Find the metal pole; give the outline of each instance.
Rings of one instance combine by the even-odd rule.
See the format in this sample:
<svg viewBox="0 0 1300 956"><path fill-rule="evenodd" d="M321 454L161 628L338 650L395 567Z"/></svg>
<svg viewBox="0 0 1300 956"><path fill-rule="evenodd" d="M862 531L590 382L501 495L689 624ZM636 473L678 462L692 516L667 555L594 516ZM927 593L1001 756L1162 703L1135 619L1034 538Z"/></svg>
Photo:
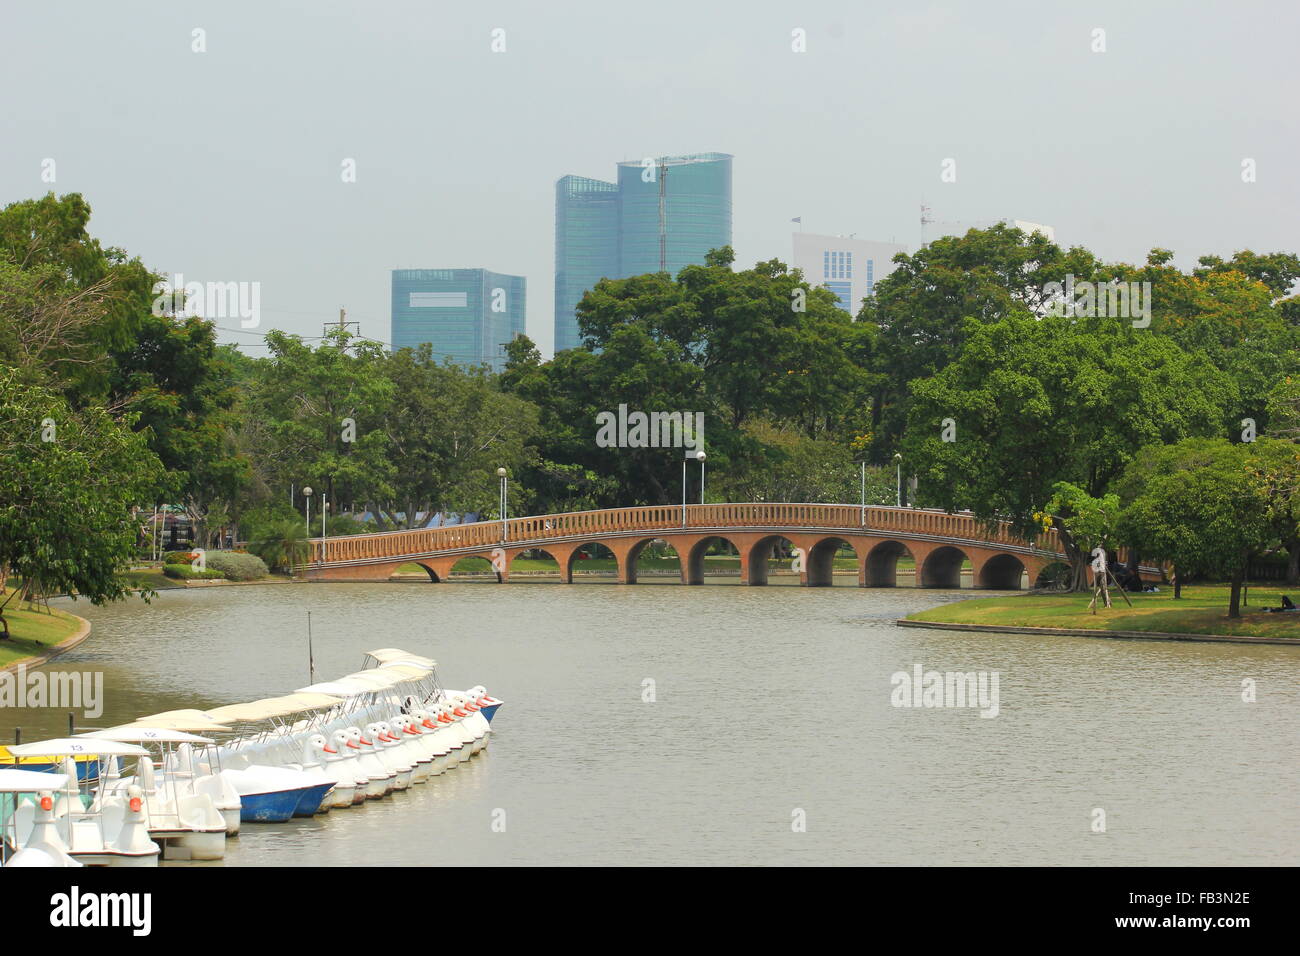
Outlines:
<svg viewBox="0 0 1300 956"><path fill-rule="evenodd" d="M861 525L865 527L865 459L861 464Z"/></svg>
<svg viewBox="0 0 1300 956"><path fill-rule="evenodd" d="M310 535L310 507L311 499L309 495L306 499L306 520L308 537Z"/></svg>
<svg viewBox="0 0 1300 956"><path fill-rule="evenodd" d="M701 468L701 479L700 500L700 504L704 505L705 483L705 464L704 460L700 460Z"/></svg>
<svg viewBox="0 0 1300 956"><path fill-rule="evenodd" d="M682 465L682 527L686 528L686 504L687 496L686 473L687 464L685 458L683 458Z"/></svg>
<svg viewBox="0 0 1300 956"><path fill-rule="evenodd" d="M501 477L501 504L502 526L502 541L505 542L508 536L508 517L507 513L508 501L508 476Z"/></svg>
<svg viewBox="0 0 1300 956"><path fill-rule="evenodd" d="M897 506L901 508L902 504L901 467L901 462L896 463L896 500Z"/></svg>

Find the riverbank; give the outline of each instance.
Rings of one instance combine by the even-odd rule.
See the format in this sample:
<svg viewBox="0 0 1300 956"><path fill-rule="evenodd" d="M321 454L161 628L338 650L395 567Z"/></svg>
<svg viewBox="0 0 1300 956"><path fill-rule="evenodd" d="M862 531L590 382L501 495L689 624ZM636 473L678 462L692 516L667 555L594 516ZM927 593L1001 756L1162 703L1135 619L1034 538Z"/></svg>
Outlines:
<svg viewBox="0 0 1300 956"><path fill-rule="evenodd" d="M205 579L185 580L170 578L165 575L160 567L135 568L125 572L121 576L137 591L147 588L156 591L160 591L200 586L256 585L298 583L291 577L281 574L271 574L264 578L252 581L230 581L222 579Z"/></svg>
<svg viewBox="0 0 1300 956"><path fill-rule="evenodd" d="M10 641L0 641L0 672L13 669L20 665L37 666L83 642L91 633L90 622L76 615L56 609L11 609L5 611L11 637Z"/></svg>
<svg viewBox="0 0 1300 956"><path fill-rule="evenodd" d="M1275 586L1250 588L1240 619L1227 618L1228 586L1196 585L1184 587L1181 599L1174 601L1172 589L1127 595L1134 605L1130 608L1118 592L1112 592L1112 610L1100 609L1095 615L1087 608L1092 594L1027 594L961 600L909 615L898 623L904 626L936 626L964 630L1006 630L1084 636L1198 640L1203 639L1238 640L1246 642L1300 643L1300 612L1267 613L1265 607L1280 607L1282 595L1292 590Z"/></svg>

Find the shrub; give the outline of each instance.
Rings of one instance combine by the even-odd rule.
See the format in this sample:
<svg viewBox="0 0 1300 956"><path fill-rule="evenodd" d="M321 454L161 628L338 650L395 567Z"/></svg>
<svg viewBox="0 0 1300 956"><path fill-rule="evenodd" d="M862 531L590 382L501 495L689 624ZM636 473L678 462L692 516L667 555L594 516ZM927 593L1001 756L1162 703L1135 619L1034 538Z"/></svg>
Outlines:
<svg viewBox="0 0 1300 956"><path fill-rule="evenodd" d="M196 555L196 553L190 551L174 551L163 554L163 561L164 565L190 564Z"/></svg>
<svg viewBox="0 0 1300 956"><path fill-rule="evenodd" d="M164 564L163 572L167 577L184 580L207 579L220 579L225 577L224 573L218 570L210 569L201 571L188 564Z"/></svg>
<svg viewBox="0 0 1300 956"><path fill-rule="evenodd" d="M255 555L242 552L212 551L205 554L206 567L222 572L227 580L236 581L252 581L267 577L268 569L263 560Z"/></svg>

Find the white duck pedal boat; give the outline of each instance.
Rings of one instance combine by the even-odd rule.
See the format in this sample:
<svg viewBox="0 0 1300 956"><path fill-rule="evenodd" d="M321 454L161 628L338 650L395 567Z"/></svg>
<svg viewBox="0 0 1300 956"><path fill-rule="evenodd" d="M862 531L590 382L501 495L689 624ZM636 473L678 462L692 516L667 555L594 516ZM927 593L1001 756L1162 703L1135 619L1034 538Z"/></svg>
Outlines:
<svg viewBox="0 0 1300 956"><path fill-rule="evenodd" d="M55 828L52 833L48 830L53 824L53 792L65 788L69 782L66 773L0 768L0 868L31 868L80 867L84 865L67 854L65 844ZM24 843L19 842L17 812L23 796L35 797L41 810L40 831L34 831L31 825L27 825Z"/></svg>
<svg viewBox="0 0 1300 956"><path fill-rule="evenodd" d="M14 756L49 755L62 757L65 783L58 791L46 791L38 804L25 803L14 811L14 827L19 845L35 847L49 853L51 847L60 850L81 864L95 866L157 866L161 848L149 838L142 794L137 791L126 794L123 799L112 805L95 805L88 794L83 798L77 780L75 758L88 754L97 755L101 769L121 757L148 757L148 751L133 744L116 741L66 738L27 744L10 748Z"/></svg>

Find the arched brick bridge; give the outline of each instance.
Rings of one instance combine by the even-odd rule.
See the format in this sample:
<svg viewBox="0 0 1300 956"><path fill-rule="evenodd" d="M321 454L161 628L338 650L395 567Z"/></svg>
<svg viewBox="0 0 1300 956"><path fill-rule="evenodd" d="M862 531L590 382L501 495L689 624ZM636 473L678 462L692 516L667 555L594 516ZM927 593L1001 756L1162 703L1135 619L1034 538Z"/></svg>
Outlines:
<svg viewBox="0 0 1300 956"><path fill-rule="evenodd" d="M731 543L739 553L742 584L766 585L772 545L784 537L804 553L801 583L810 587L831 585L834 555L843 542L852 548L857 558L860 587L894 587L898 557L910 552L916 563L919 587L960 588L962 563L970 560L975 588L1018 589L1024 571L1032 584L1047 565L1063 558L1054 530L1032 543L1013 536L1004 524L991 531L968 514L904 508L826 504L755 503L676 506L648 506L508 519L482 522L430 529L312 539L308 563L300 569L310 581L386 581L403 563L423 566L433 581L445 580L458 560L477 556L491 561L500 581L508 580L510 564L524 551L543 550L558 563L562 581L572 583L575 554L596 541L611 550L617 560L619 582L636 583L638 554L653 540L667 541L680 557L682 584L702 584L705 550L717 538ZM1158 568L1142 570L1158 577Z"/></svg>

